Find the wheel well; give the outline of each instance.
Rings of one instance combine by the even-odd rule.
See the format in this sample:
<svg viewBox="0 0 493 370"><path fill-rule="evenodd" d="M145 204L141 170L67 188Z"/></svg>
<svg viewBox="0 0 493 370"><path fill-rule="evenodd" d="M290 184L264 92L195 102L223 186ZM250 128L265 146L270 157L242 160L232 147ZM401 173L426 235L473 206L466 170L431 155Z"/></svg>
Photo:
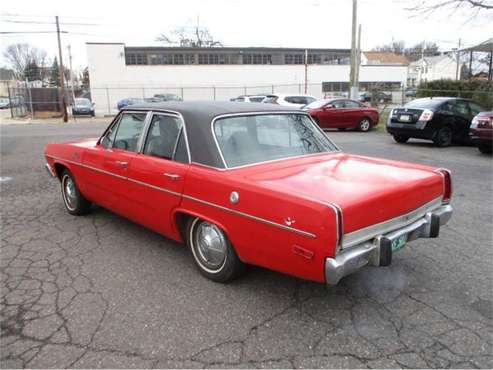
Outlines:
<svg viewBox="0 0 493 370"><path fill-rule="evenodd" d="M59 163L55 163L54 166L55 171L58 179L60 180L61 178L61 176L64 170L65 170L68 168L64 165Z"/></svg>

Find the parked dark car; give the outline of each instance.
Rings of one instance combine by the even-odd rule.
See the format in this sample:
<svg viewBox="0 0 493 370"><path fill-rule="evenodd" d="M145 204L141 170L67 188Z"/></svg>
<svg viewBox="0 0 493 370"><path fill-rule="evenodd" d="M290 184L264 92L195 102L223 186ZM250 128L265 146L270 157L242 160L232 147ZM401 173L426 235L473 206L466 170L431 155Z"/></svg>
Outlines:
<svg viewBox="0 0 493 370"><path fill-rule="evenodd" d="M414 97L412 98L416 97L417 91L415 88L407 88L405 91L405 97Z"/></svg>
<svg viewBox="0 0 493 370"><path fill-rule="evenodd" d="M140 98L126 98L119 100L117 103L117 108L120 110L125 107L131 105L144 103L144 100Z"/></svg>
<svg viewBox="0 0 493 370"><path fill-rule="evenodd" d="M469 134L472 141L478 148L481 153L488 154L492 154L493 140L493 111L487 112L481 112L474 117L471 124Z"/></svg>
<svg viewBox="0 0 493 370"><path fill-rule="evenodd" d="M417 138L433 141L436 146L443 147L450 146L453 142L460 143L464 143L469 141L469 130L472 118L480 112L486 110L478 104L472 101L467 99L448 97L435 97L431 98L423 98L414 100L401 107L394 109L390 112L386 127L388 132L393 136L396 142L401 143L407 142L409 138Z"/></svg>
<svg viewBox="0 0 493 370"><path fill-rule="evenodd" d="M72 106L72 113L74 116L77 115L90 115L94 117L95 115L94 105L89 99L83 98L76 98Z"/></svg>
<svg viewBox="0 0 493 370"><path fill-rule="evenodd" d="M392 101L392 96L390 93L386 93L381 91L373 92L373 93L366 91L364 92L360 92L359 95L359 101L362 102L370 102L372 101L372 97L373 95L373 100L378 103L388 103Z"/></svg>
<svg viewBox="0 0 493 370"><path fill-rule="evenodd" d="M170 93L167 93L163 94L154 94L153 97L144 99L147 102L158 102L177 101L182 101L182 98L179 96L175 94Z"/></svg>
<svg viewBox="0 0 493 370"><path fill-rule="evenodd" d="M379 113L377 109L363 105L362 103L348 99L335 98L315 101L302 108L307 111L316 122L322 129L337 128L341 130L348 129L357 129L364 132L368 131L373 127L378 124L379 117Z"/></svg>
<svg viewBox="0 0 493 370"><path fill-rule="evenodd" d="M0 109L5 109L10 107L10 101L8 97L0 97Z"/></svg>

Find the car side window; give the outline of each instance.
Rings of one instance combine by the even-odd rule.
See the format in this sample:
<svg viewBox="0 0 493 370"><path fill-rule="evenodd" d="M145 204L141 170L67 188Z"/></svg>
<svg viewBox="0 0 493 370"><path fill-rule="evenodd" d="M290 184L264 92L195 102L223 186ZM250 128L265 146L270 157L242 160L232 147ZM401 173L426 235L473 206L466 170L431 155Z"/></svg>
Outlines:
<svg viewBox="0 0 493 370"><path fill-rule="evenodd" d="M107 149L111 148L114 142L116 134L121 119L121 115L118 120L109 128L105 135L101 140L101 146L106 149Z"/></svg>
<svg viewBox="0 0 493 370"><path fill-rule="evenodd" d="M345 106L345 104L343 100L337 100L339 101L335 101L330 104L335 108L344 108Z"/></svg>
<svg viewBox="0 0 493 370"><path fill-rule="evenodd" d="M133 113L129 112L127 113L123 113L117 129L116 131L116 135L113 142L113 148L115 148L132 152L136 152L138 148L137 147L138 142L143 130L145 120L147 113Z"/></svg>
<svg viewBox="0 0 493 370"><path fill-rule="evenodd" d="M474 116L475 116L481 112L485 110L485 109L480 106L480 105L473 102L469 102L469 106L471 111L471 115Z"/></svg>
<svg viewBox="0 0 493 370"><path fill-rule="evenodd" d="M471 115L470 114L469 107L466 101L456 101L455 108L455 112L460 115L467 116Z"/></svg>
<svg viewBox="0 0 493 370"><path fill-rule="evenodd" d="M350 100L346 100L345 103L345 107L348 108L356 108L360 107L360 104L356 102Z"/></svg>
<svg viewBox="0 0 493 370"><path fill-rule="evenodd" d="M179 118L172 116L160 114L155 114L152 118L144 148L144 154L160 158L169 159L173 159L177 150L178 140L181 136L182 128L182 122Z"/></svg>
<svg viewBox="0 0 493 370"><path fill-rule="evenodd" d="M440 110L446 113L448 113L453 114L455 110L455 107L453 102L449 101L447 102L446 102L442 105Z"/></svg>

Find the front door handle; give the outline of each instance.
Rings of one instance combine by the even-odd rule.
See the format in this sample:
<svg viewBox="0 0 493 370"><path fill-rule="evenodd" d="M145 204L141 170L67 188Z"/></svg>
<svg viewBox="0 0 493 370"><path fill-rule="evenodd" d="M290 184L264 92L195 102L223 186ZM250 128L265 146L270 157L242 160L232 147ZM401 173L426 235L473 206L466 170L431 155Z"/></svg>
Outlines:
<svg viewBox="0 0 493 370"><path fill-rule="evenodd" d="M126 161L115 161L115 164L120 167L123 168L127 168L128 166L128 162Z"/></svg>
<svg viewBox="0 0 493 370"><path fill-rule="evenodd" d="M169 178L170 180L175 181L179 180L180 179L180 175L172 173L164 173L163 175Z"/></svg>

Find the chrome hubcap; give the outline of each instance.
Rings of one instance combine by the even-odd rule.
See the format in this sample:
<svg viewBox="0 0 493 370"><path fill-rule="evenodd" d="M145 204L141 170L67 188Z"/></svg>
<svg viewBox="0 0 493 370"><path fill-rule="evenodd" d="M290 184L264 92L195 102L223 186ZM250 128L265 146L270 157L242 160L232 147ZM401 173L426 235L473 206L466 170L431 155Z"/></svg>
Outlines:
<svg viewBox="0 0 493 370"><path fill-rule="evenodd" d="M70 208L75 208L77 201L77 197L76 193L75 184L71 178L67 176L64 180L64 190L65 196L67 203Z"/></svg>
<svg viewBox="0 0 493 370"><path fill-rule="evenodd" d="M225 237L221 230L213 224L203 221L197 227L194 238L194 243L198 252L198 257L205 266L210 269L217 269L221 268L226 258L227 244Z"/></svg>

